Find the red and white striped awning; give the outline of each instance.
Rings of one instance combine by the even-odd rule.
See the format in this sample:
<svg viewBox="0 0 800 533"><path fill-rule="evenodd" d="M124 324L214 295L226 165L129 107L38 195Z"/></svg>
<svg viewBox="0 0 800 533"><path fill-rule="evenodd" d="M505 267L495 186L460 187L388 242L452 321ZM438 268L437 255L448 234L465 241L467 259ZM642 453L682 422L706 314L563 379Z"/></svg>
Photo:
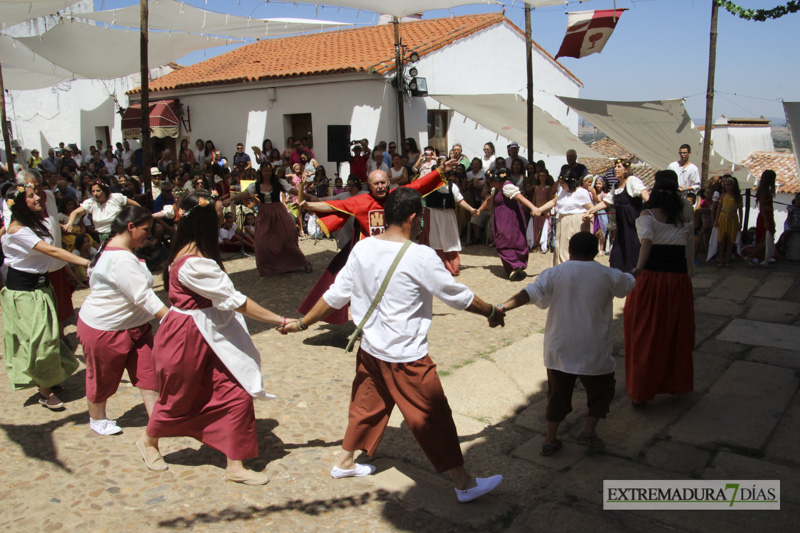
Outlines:
<svg viewBox="0 0 800 533"><path fill-rule="evenodd" d="M179 134L180 121L178 117L177 106L176 100L161 100L149 103L149 111L151 134L154 137L168 137L177 138ZM141 135L141 104L135 104L127 108L123 114L121 127L124 138L139 138Z"/></svg>

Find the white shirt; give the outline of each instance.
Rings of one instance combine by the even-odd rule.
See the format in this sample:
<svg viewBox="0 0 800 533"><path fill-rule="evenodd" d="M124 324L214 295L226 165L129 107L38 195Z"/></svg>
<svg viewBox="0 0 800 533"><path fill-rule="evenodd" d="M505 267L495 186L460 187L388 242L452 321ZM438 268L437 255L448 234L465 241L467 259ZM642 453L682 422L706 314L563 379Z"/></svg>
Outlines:
<svg viewBox="0 0 800 533"><path fill-rule="evenodd" d="M367 172L368 174L376 170L382 170L388 174L390 168L384 163L386 162L381 162L379 167L376 162L372 159L370 159L367 164Z"/></svg>
<svg viewBox="0 0 800 533"><path fill-rule="evenodd" d="M48 215L44 220L44 224L50 232L53 241L47 240L48 244L61 243L61 229L58 218L59 213L55 196L52 191L45 190L45 205ZM7 228L11 225L12 212L3 198L2 205L2 213L5 227ZM49 271L52 272L60 269L64 267L65 263L50 257L51 261Z"/></svg>
<svg viewBox="0 0 800 533"><path fill-rule="evenodd" d="M153 278L143 260L138 259L131 251L115 248L106 248L93 268L90 278L91 292L82 305L79 314L80 319L92 328L103 331L118 331L134 328L149 322L164 305L153 291Z"/></svg>
<svg viewBox="0 0 800 533"><path fill-rule="evenodd" d="M81 207L85 209L87 213L91 215L95 229L101 233L109 233L111 224L127 203L127 198L119 193L111 193L105 203L100 205L94 197L88 198L81 203Z"/></svg>
<svg viewBox="0 0 800 533"><path fill-rule="evenodd" d="M480 169L476 172L471 171L473 170L468 170L466 174L467 179L470 181L476 178L481 185L485 182L485 169Z"/></svg>
<svg viewBox="0 0 800 533"><path fill-rule="evenodd" d="M482 158L482 169L484 172L489 170L495 168L496 157L495 153L487 157L485 154Z"/></svg>
<svg viewBox="0 0 800 533"><path fill-rule="evenodd" d="M587 212L586 204L592 204L592 198L589 192L582 187L578 187L574 192L570 193L568 189L562 187L558 192L556 205L559 216L574 214L581 214Z"/></svg>
<svg viewBox="0 0 800 533"><path fill-rule="evenodd" d="M24 272L36 274L43 274L50 271L56 270L55 266L61 269L62 262L33 249L41 240L49 244L53 244L52 238L41 238L35 234L33 230L27 227L23 227L14 233L8 233L3 237L2 246L5 257L4 263L9 267Z"/></svg>
<svg viewBox="0 0 800 533"><path fill-rule="evenodd" d="M635 176L629 176L627 179L624 187L615 188L602 199L609 206L614 204L614 199L616 195L621 194L625 189L630 197L633 198L641 196L642 191L647 188L642 181L642 180Z"/></svg>
<svg viewBox="0 0 800 533"><path fill-rule="evenodd" d="M247 297L235 289L233 283L225 272L221 270L219 266L214 260L200 257L188 257L180 269L178 275L179 282L196 293L210 300L214 308L224 311L234 311L246 303Z"/></svg>
<svg viewBox="0 0 800 533"><path fill-rule="evenodd" d="M396 269L379 304L363 328L361 347L372 356L391 363L405 363L420 359L428 354L427 333L431 325L433 299L434 295L450 307L461 310L466 309L473 301L474 295L470 289L456 281L446 269L434 250L426 246L411 244ZM353 321L358 324L362 320L403 243L370 237L362 240L355 245L346 264L337 276L333 285L323 296L324 301L332 307L339 309L349 302Z"/></svg>
<svg viewBox="0 0 800 533"><path fill-rule="evenodd" d="M231 240L233 236L235 236L237 231L237 227L234 223L231 229L226 229L224 226L220 227L218 240L219 244L223 244L225 240Z"/></svg>
<svg viewBox="0 0 800 533"><path fill-rule="evenodd" d="M681 165L679 161L671 162L667 169L672 170L678 175L678 182L679 188L690 190L699 191L701 184L701 177L697 166L692 163L688 163L685 167Z"/></svg>
<svg viewBox="0 0 800 533"><path fill-rule="evenodd" d="M525 287L531 303L543 309L548 308L544 339L544 363L547 368L578 375L599 375L611 373L615 368L615 361L612 355L611 326L613 317L612 302L614 297L623 297L635 287L635 278L630 274L604 266L594 261L569 261L542 271L535 282Z"/></svg>
<svg viewBox="0 0 800 533"><path fill-rule="evenodd" d="M121 154L122 156L122 163L125 169L127 169L131 167L132 159L134 154L133 150L127 149L129 150L123 150Z"/></svg>
<svg viewBox="0 0 800 533"><path fill-rule="evenodd" d="M451 181L452 187L452 192L455 203L459 204L464 198L457 184ZM432 192L436 192L446 194L449 192L449 184L444 184L439 187Z"/></svg>

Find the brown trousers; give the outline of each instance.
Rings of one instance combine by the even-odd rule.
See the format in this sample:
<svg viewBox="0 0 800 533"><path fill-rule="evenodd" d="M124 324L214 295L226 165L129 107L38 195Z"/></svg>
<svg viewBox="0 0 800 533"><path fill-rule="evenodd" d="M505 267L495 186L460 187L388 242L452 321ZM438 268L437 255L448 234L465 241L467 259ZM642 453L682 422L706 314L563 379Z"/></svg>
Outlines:
<svg viewBox="0 0 800 533"><path fill-rule="evenodd" d="M389 363L374 357L359 348L357 358L356 375L353 382L348 425L343 442L343 449L348 451L363 450L370 456L374 456L382 438L394 405L398 406L415 438L430 461L439 473L458 467L464 463L452 414L436 370L436 366L428 356L409 363Z"/></svg>

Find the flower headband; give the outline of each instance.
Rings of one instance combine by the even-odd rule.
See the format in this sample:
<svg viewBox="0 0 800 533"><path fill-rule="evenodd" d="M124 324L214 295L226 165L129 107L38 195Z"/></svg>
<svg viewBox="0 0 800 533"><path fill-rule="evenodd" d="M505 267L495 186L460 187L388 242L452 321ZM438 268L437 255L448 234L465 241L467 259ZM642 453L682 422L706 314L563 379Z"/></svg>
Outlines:
<svg viewBox="0 0 800 533"><path fill-rule="evenodd" d="M212 193L209 198L203 197L198 198L198 203L194 206L188 210L182 212L181 217L184 218L189 216L193 211L199 207L206 207L211 204L216 202L218 194Z"/></svg>
<svg viewBox="0 0 800 533"><path fill-rule="evenodd" d="M615 164L619 163L623 165L623 166L627 168L631 166L631 161L626 159L619 158L615 160Z"/></svg>

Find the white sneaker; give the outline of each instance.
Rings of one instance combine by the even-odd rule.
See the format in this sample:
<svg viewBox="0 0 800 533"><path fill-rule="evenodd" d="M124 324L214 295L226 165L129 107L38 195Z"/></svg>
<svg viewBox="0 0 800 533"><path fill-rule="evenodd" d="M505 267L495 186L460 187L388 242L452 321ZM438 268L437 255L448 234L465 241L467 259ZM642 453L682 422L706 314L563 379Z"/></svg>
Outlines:
<svg viewBox="0 0 800 533"><path fill-rule="evenodd" d="M376 471L376 467L368 464L356 464L356 467L352 469L341 469L335 466L331 469L331 477L337 479L349 477L362 477L370 475Z"/></svg>
<svg viewBox="0 0 800 533"><path fill-rule="evenodd" d="M464 504L490 492L499 485L503 479L503 475L496 475L488 478L476 478L477 485L472 488L464 490L455 489L457 494L458 501Z"/></svg>
<svg viewBox="0 0 800 533"><path fill-rule="evenodd" d="M99 434L104 436L117 434L122 432L122 428L118 427L115 421L106 419L96 420L90 418L90 426L92 430Z"/></svg>

